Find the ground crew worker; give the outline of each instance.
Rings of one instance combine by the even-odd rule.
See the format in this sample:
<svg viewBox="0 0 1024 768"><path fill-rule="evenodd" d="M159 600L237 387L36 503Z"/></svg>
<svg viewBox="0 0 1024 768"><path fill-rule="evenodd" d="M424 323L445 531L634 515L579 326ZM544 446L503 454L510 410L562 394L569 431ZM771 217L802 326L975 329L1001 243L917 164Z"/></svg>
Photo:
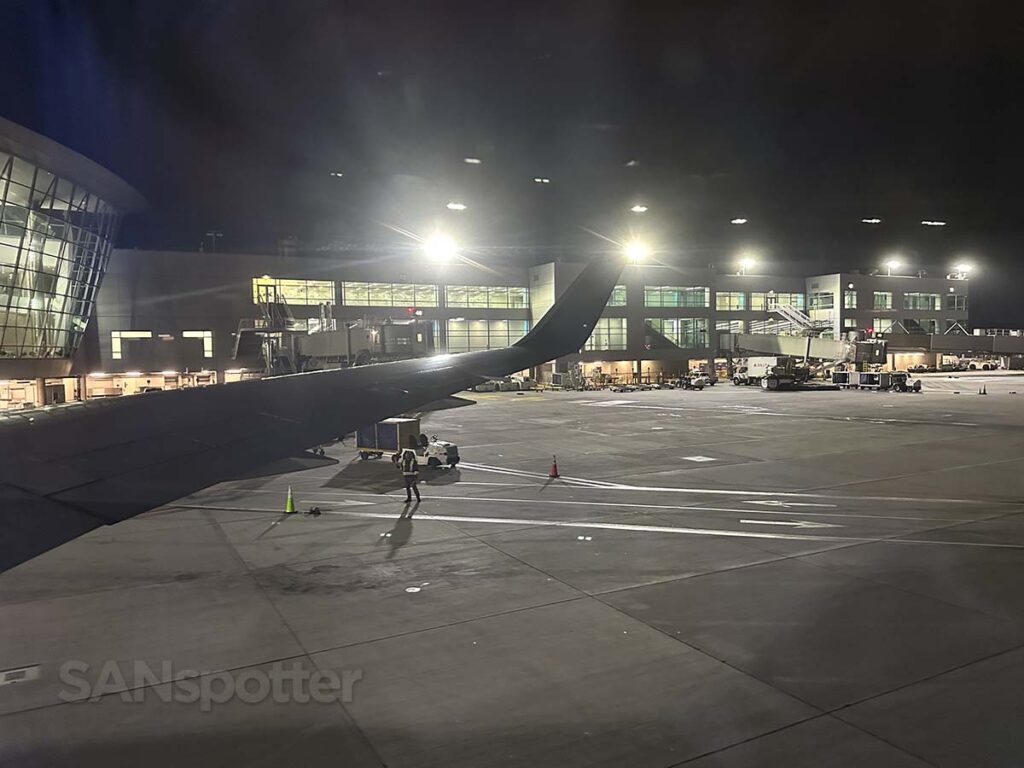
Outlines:
<svg viewBox="0 0 1024 768"><path fill-rule="evenodd" d="M412 499L412 493L415 492L417 504L421 499L417 484L418 480L418 463L416 455L413 450L406 449L403 454L400 463L400 468L402 472L407 496L406 503L411 503Z"/></svg>

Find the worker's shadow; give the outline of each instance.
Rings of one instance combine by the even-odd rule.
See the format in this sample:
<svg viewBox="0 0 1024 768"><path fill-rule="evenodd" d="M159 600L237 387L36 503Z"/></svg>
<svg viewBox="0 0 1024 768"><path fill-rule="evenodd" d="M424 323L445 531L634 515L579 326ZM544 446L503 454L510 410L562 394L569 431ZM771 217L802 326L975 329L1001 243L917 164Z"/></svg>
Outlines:
<svg viewBox="0 0 1024 768"><path fill-rule="evenodd" d="M401 474L389 457L385 456L381 459L375 459L365 460L355 459L347 464L336 474L324 483L324 487L339 488L355 491L364 491L374 493L385 493L404 488L404 482Z"/></svg>
<svg viewBox="0 0 1024 768"><path fill-rule="evenodd" d="M381 535L379 543L387 545L389 549L385 559L391 560L399 549L410 541L413 533L413 516L420 502L416 500L415 504L407 504L405 509L396 521L391 530Z"/></svg>

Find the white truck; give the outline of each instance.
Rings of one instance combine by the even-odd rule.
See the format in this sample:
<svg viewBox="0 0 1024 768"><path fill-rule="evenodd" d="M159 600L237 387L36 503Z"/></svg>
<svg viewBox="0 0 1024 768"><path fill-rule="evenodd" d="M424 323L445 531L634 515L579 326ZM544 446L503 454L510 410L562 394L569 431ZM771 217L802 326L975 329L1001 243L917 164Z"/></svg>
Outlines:
<svg viewBox="0 0 1024 768"><path fill-rule="evenodd" d="M763 356L759 357L750 357L740 360L734 372L732 379L734 385L759 385L764 378L775 368L779 366L786 358L771 356Z"/></svg>

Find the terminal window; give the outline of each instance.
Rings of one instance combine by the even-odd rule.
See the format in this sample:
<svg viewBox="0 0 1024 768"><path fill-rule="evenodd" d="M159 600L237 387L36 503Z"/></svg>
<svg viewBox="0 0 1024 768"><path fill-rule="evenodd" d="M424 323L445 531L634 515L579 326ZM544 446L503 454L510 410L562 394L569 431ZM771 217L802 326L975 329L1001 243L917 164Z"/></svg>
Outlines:
<svg viewBox="0 0 1024 768"><path fill-rule="evenodd" d="M627 290L625 285L615 285L606 306L609 307L619 307L626 306L627 302Z"/></svg>
<svg viewBox="0 0 1024 768"><path fill-rule="evenodd" d="M709 298L710 292L709 287L693 286L645 286L645 307L697 308L708 308L710 304ZM624 291L622 305L626 305Z"/></svg>
<svg viewBox="0 0 1024 768"><path fill-rule="evenodd" d="M144 339L152 338L153 335L151 331L130 330L124 330L120 331L111 331L111 359L118 360L122 359L123 350L122 349L122 340L127 339Z"/></svg>
<svg viewBox="0 0 1024 768"><path fill-rule="evenodd" d="M875 291L873 295L873 308L877 310L882 309L892 309L892 299L893 297L891 292L885 292Z"/></svg>
<svg viewBox="0 0 1024 768"><path fill-rule="evenodd" d="M203 345L203 354L204 358L213 358L213 333L209 330L186 330L181 333L183 338L195 338L202 339Z"/></svg>
<svg viewBox="0 0 1024 768"><path fill-rule="evenodd" d="M816 292L809 295L809 306L811 310L822 310L834 308L834 294L831 292Z"/></svg>
<svg viewBox="0 0 1024 768"><path fill-rule="evenodd" d="M768 291L770 292L751 292L750 297L750 310L765 311L780 306L787 306L803 311L806 307L806 296L802 293Z"/></svg>
<svg viewBox="0 0 1024 768"><path fill-rule="evenodd" d="M267 277L257 277L252 279L253 304L259 304L265 302L312 306L326 304L335 305L335 287L333 281L294 279L282 279Z"/></svg>
<svg viewBox="0 0 1024 768"><path fill-rule="evenodd" d="M716 292L716 309L721 311L742 310L746 308L746 295L742 292Z"/></svg>
<svg viewBox="0 0 1024 768"><path fill-rule="evenodd" d="M844 290L844 309L857 309L857 294L856 290Z"/></svg>
<svg viewBox="0 0 1024 768"><path fill-rule="evenodd" d="M438 307L438 286L431 284L404 284L357 282L343 282L342 287L342 303L347 306L416 307Z"/></svg>
<svg viewBox="0 0 1024 768"><path fill-rule="evenodd" d="M447 321L447 352L453 353L502 348L513 344L529 332L529 320L480 320L452 319Z"/></svg>
<svg viewBox="0 0 1024 768"><path fill-rule="evenodd" d="M716 331L728 333L742 334L746 332L746 321L742 320L718 320L715 325Z"/></svg>
<svg viewBox="0 0 1024 768"><path fill-rule="evenodd" d="M512 309L529 307L529 291L527 287L450 285L445 288L446 298L446 305L450 307Z"/></svg>
<svg viewBox="0 0 1024 768"><path fill-rule="evenodd" d="M950 311L954 311L967 312L967 296L961 295L947 295L946 300L946 309Z"/></svg>
<svg viewBox="0 0 1024 768"><path fill-rule="evenodd" d="M704 318L645 318L645 324L668 339L677 346L683 348L703 348L707 346L708 321ZM725 321L728 326L732 321ZM739 330L735 332L743 332Z"/></svg>
<svg viewBox="0 0 1024 768"><path fill-rule="evenodd" d="M893 320L890 318L874 318L874 331L877 333L888 333L892 330L893 324Z"/></svg>
<svg viewBox="0 0 1024 768"><path fill-rule="evenodd" d="M594 330L582 349L589 351L616 350L625 350L627 346L627 323L626 318L601 318L595 324Z"/></svg>
<svg viewBox="0 0 1024 768"><path fill-rule="evenodd" d="M909 292L904 294L903 298L904 302L904 309L911 310L940 310L942 307L942 298L941 294Z"/></svg>

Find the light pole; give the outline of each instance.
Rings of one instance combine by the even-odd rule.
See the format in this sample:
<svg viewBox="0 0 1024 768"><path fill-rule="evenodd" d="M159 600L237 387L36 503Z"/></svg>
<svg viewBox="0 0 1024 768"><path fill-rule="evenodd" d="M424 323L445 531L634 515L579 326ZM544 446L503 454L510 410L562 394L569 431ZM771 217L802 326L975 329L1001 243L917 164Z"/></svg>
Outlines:
<svg viewBox="0 0 1024 768"><path fill-rule="evenodd" d="M205 237L210 238L211 244L211 252L217 252L217 240L224 237L223 232L217 231L208 231L205 233Z"/></svg>
<svg viewBox="0 0 1024 768"><path fill-rule="evenodd" d="M885 263L887 270L887 276L891 276L894 269L899 269L902 267L902 263L899 259L893 258L889 258Z"/></svg>

